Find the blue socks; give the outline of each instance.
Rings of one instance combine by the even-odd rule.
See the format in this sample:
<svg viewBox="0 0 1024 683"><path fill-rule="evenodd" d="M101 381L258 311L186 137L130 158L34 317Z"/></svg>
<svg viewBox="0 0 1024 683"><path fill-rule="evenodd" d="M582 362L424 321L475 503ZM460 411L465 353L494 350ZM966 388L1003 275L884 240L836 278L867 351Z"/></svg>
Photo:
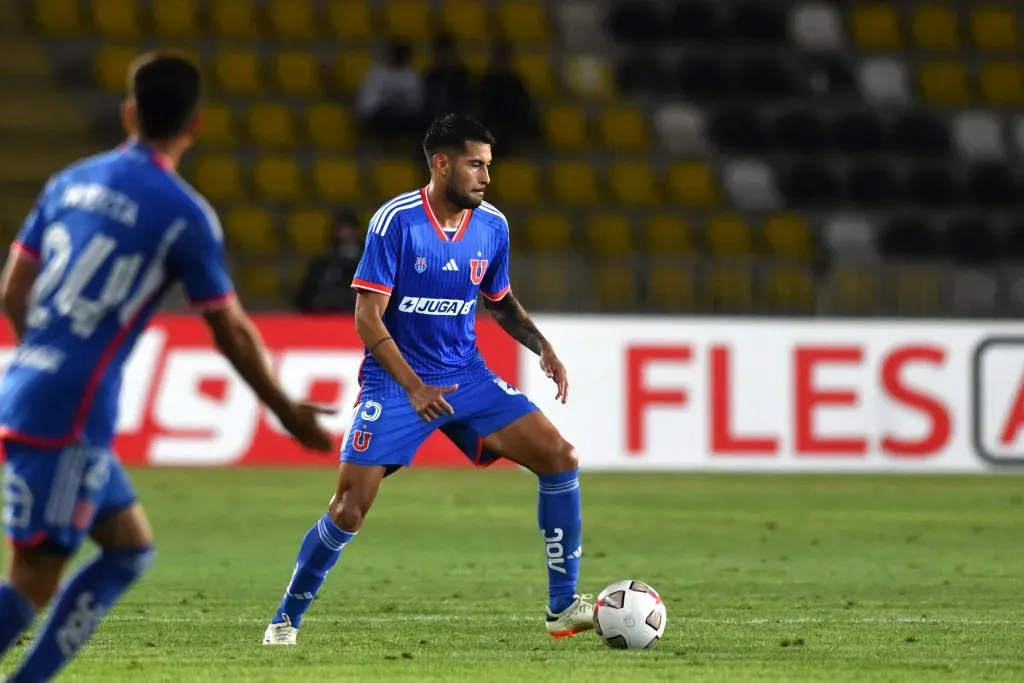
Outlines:
<svg viewBox="0 0 1024 683"><path fill-rule="evenodd" d="M43 629L22 664L8 680L12 683L33 683L52 680L62 667L75 656L88 641L106 613L142 575L151 563L154 553L151 548L105 550L78 571L60 592ZM5 610L4 619L8 616Z"/></svg>
<svg viewBox="0 0 1024 683"><path fill-rule="evenodd" d="M298 628L304 614L309 608L323 583L327 574L339 559L343 547L355 536L357 532L347 532L337 527L328 515L324 515L306 534L300 547L295 570L285 594L271 623L282 623L286 616L290 621L291 625Z"/></svg>
<svg viewBox="0 0 1024 683"><path fill-rule="evenodd" d="M0 658L4 655L25 629L31 624L35 617L35 609L27 599L19 592L9 585L5 584L0 587Z"/></svg>
<svg viewBox="0 0 1024 683"><path fill-rule="evenodd" d="M538 520L545 542L549 587L549 609L556 614L571 606L575 595L582 549L581 544L582 536L581 502L577 468L567 472L539 476Z"/></svg>

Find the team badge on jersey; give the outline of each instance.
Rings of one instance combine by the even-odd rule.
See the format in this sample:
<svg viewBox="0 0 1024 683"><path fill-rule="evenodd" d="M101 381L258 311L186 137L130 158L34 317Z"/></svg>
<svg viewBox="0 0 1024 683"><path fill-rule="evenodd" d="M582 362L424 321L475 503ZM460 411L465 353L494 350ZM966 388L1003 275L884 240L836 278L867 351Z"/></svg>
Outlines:
<svg viewBox="0 0 1024 683"><path fill-rule="evenodd" d="M417 256L415 261L414 268L417 273L424 273L427 267L427 262L425 257Z"/></svg>
<svg viewBox="0 0 1024 683"><path fill-rule="evenodd" d="M483 259L470 259L470 278L474 285L478 285L482 282L487 269L488 263L490 261Z"/></svg>

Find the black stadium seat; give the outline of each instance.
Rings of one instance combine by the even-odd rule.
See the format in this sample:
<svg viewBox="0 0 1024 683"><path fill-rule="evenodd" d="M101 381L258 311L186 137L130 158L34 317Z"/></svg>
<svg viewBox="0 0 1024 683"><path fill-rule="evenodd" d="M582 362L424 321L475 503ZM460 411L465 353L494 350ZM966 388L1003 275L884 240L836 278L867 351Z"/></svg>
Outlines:
<svg viewBox="0 0 1024 683"><path fill-rule="evenodd" d="M810 162L801 162L792 166L786 174L782 185L783 193L788 204L796 208L826 208L834 205L839 196L838 184L830 171L826 166Z"/></svg>
<svg viewBox="0 0 1024 683"><path fill-rule="evenodd" d="M755 56L739 59L736 65L736 79L739 91L743 96L768 101L789 99L801 94L802 87L791 67L786 61L765 56Z"/></svg>
<svg viewBox="0 0 1024 683"><path fill-rule="evenodd" d="M895 151L902 154L919 157L947 156L951 150L950 136L943 122L934 116L923 112L913 112L901 116L893 126L893 138L895 142Z"/></svg>
<svg viewBox="0 0 1024 683"><path fill-rule="evenodd" d="M819 154L828 150L830 146L830 138L828 130L818 115L809 110L802 109L785 113L776 118L773 127L773 141L781 151L801 155Z"/></svg>
<svg viewBox="0 0 1024 683"><path fill-rule="evenodd" d="M787 41L787 14L783 5L759 0L749 0L735 5L730 19L731 33L740 45L781 45Z"/></svg>
<svg viewBox="0 0 1024 683"><path fill-rule="evenodd" d="M937 257L942 251L942 244L937 231L919 218L911 216L894 218L883 226L880 233L878 243L879 252L887 256L908 260L925 260Z"/></svg>
<svg viewBox="0 0 1024 683"><path fill-rule="evenodd" d="M615 4L607 16L606 21L607 27L611 35L618 41L640 45L661 40L667 37L666 24L666 19L658 3L641 0L628 0Z"/></svg>
<svg viewBox="0 0 1024 683"><path fill-rule="evenodd" d="M671 11L670 26L671 36L675 42L698 45L707 45L722 44L727 38L723 20L723 12L720 4L710 0L684 0L677 3Z"/></svg>
<svg viewBox="0 0 1024 683"><path fill-rule="evenodd" d="M834 123L834 138L839 149L843 152L852 156L873 155L881 154L889 151L891 144L891 137L885 122L877 114L867 111L854 111L845 113L839 116Z"/></svg>
<svg viewBox="0 0 1024 683"><path fill-rule="evenodd" d="M705 102L721 100L733 94L734 90L731 76L728 70L719 58L705 56L689 56L682 59L677 67L676 82L677 88L680 94L687 98Z"/></svg>
<svg viewBox="0 0 1024 683"><path fill-rule="evenodd" d="M876 209L895 207L903 197L903 186L896 172L889 164L878 162L871 162L865 164L853 166L848 172L846 179L846 198L852 205Z"/></svg>
<svg viewBox="0 0 1024 683"><path fill-rule="evenodd" d="M749 107L737 107L722 108L713 120L710 129L712 141L723 151L737 153L757 153L766 151L768 147L768 136L762 121Z"/></svg>
<svg viewBox="0 0 1024 683"><path fill-rule="evenodd" d="M962 189L953 176L949 169L940 165L926 164L913 169L908 173L907 184L907 195L909 200L923 208L942 209L954 208L963 200L963 194Z"/></svg>
<svg viewBox="0 0 1024 683"><path fill-rule="evenodd" d="M616 83L621 91L631 94L645 94L654 95L666 92L671 89L671 76L664 61L660 56L652 54L634 54L621 59L616 68Z"/></svg>
<svg viewBox="0 0 1024 683"><path fill-rule="evenodd" d="M967 187L968 197L972 204L978 208L997 209L1009 209L1020 205L1020 198L1021 186L1012 169L1005 164L997 162L988 162L975 165L969 171L967 177Z"/></svg>
<svg viewBox="0 0 1024 683"><path fill-rule="evenodd" d="M980 217L961 217L950 220L946 230L946 250L949 258L956 264L978 267L990 265L996 262L1000 254L1000 244L996 232L990 224Z"/></svg>

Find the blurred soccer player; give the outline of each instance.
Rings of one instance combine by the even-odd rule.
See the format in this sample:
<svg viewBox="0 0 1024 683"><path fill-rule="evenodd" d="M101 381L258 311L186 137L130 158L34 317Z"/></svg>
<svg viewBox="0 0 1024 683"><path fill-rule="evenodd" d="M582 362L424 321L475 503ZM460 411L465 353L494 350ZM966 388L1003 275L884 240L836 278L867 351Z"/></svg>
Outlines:
<svg viewBox="0 0 1024 683"><path fill-rule="evenodd" d="M540 364L557 385L557 398L566 401L568 386L565 367L509 290L509 233L506 218L482 197L490 181L492 135L477 122L450 114L432 124L423 143L431 174L430 185L389 200L371 219L364 253L352 285L357 292L356 328L367 348L361 373L361 394L342 453L336 490L327 512L305 535L288 588L264 636L264 644L294 645L302 618L345 545L354 538L374 500L383 477L411 463L416 450L438 428L479 467L504 457L539 475L539 517L549 581L547 631L558 638L593 628L592 603L575 592L581 554L581 515L577 460L573 448L532 402L489 370L475 344L474 316L478 293L483 295L490 313L512 337L540 356Z"/></svg>
<svg viewBox="0 0 1024 683"><path fill-rule="evenodd" d="M0 655L4 654L54 596L66 563L90 535L101 550L63 586L26 658L8 680L18 682L49 681L84 646L105 614L144 572L154 556L151 531L124 470L112 450L123 364L169 287L180 280L193 305L202 311L222 352L291 433L309 448L329 452L332 442L317 424L314 407L289 401L272 378L258 334L237 301L224 265L221 226L207 202L174 172L181 155L192 145L199 124L200 74L192 62L173 56L150 54L137 59L130 72L130 92L121 111L131 139L119 149L74 164L52 177L13 245L2 276L2 297L19 344L0 385L0 435L7 455L4 476L4 526L12 544L7 582L0 587Z"/></svg>

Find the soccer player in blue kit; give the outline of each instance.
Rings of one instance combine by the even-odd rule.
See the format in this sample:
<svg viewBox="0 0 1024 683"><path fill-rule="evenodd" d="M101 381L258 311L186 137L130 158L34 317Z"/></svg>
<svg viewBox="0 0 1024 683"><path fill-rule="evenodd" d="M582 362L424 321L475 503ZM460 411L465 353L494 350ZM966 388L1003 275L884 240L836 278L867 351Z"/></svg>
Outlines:
<svg viewBox="0 0 1024 683"><path fill-rule="evenodd" d="M565 367L509 289L509 232L506 218L483 198L490 179L493 137L482 125L463 116L449 115L432 123L423 144L432 179L427 187L398 196L382 206L370 221L364 252L352 285L357 290L356 329L367 347L361 372L361 393L342 452L336 489L326 514L310 528L302 542L289 586L263 637L266 645L294 645L302 619L342 550L357 534L385 476L411 464L416 450L438 428L480 467L504 457L534 472L539 478L538 522L543 535L549 585L546 627L558 639L593 628L593 604L575 591L581 556L581 514L577 459L574 449L531 401L489 370L475 344L474 320L478 294L483 296L487 310L509 334L540 357L541 366L557 385L557 398L565 403L568 387Z"/></svg>
<svg viewBox="0 0 1024 683"><path fill-rule="evenodd" d="M3 523L11 544L7 581L0 586L0 653L1 657L57 594L45 622L20 666L6 681L24 683L51 680L84 646L106 613L143 574L152 560L154 543L149 525L124 469L112 451L123 365L169 287L180 281L193 305L201 310L220 349L255 392L304 446L329 453L333 442L316 422L317 407L290 401L273 380L259 335L236 299L224 263L221 226L210 206L173 169L198 132L201 79L195 64L173 55L147 54L136 60L129 74L130 91L121 111L131 139L117 149L76 163L52 177L13 245L0 282L3 301L19 344L0 384L0 436L5 450ZM88 536L101 548L57 591L64 567Z"/></svg>

